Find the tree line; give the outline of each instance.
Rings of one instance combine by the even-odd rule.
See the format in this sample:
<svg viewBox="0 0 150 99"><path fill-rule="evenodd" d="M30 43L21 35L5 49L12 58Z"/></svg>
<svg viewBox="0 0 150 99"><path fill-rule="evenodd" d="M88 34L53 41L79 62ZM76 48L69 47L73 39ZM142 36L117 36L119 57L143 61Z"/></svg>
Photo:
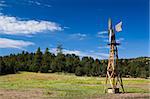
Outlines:
<svg viewBox="0 0 150 99"><path fill-rule="evenodd" d="M56 55L50 52L48 48L46 48L44 53L43 54L41 50L39 47L35 53L22 51L22 53L15 54L11 54L7 56L1 56L0 59L0 75L8 74L12 74L16 73L20 71L38 72L45 73L51 73L60 72L69 73L73 73L78 76L98 76L105 77L106 73L107 63L108 65L108 60L104 59L105 60L94 59L91 57L84 57L80 58L80 57L74 54L63 54L61 51L61 49ZM138 57L140 58L123 59L119 59L118 62L119 71L122 75L124 77L140 77L145 78L149 77L150 73L149 72L149 62L150 58L148 57Z"/></svg>

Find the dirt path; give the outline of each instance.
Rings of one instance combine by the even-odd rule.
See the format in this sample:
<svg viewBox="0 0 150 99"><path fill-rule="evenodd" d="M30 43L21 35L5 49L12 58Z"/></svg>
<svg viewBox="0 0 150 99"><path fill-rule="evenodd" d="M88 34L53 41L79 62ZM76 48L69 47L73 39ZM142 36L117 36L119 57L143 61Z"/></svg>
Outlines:
<svg viewBox="0 0 150 99"><path fill-rule="evenodd" d="M122 94L110 94L106 95L102 98L100 99L150 99L150 94L146 93L126 93ZM99 99L99 98L98 97L98 99Z"/></svg>
<svg viewBox="0 0 150 99"><path fill-rule="evenodd" d="M12 90L0 89L0 99L39 99L44 98L43 93L43 91L41 90Z"/></svg>
<svg viewBox="0 0 150 99"><path fill-rule="evenodd" d="M0 99L51 99L49 96L49 98L45 95L44 94L43 90L39 89L25 90L12 90L0 89ZM146 93L126 93L124 94L107 94L99 96L85 97L87 98L83 97L82 98L84 99L150 99L150 94ZM64 98L63 96L63 99L82 99L81 98L80 96L80 98L78 97L70 98L72 97L68 97ZM57 98L53 98L56 99L62 99L61 97L55 97Z"/></svg>

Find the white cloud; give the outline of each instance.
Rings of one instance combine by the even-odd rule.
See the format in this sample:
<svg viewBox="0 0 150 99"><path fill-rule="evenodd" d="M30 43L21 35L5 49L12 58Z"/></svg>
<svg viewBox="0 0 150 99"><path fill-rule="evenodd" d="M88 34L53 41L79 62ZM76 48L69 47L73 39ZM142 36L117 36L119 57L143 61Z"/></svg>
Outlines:
<svg viewBox="0 0 150 99"><path fill-rule="evenodd" d="M80 55L82 53L80 51L76 50L70 50L64 49L63 52L65 54L73 54Z"/></svg>
<svg viewBox="0 0 150 99"><path fill-rule="evenodd" d="M96 37L103 38L109 38L107 37L109 36L99 35Z"/></svg>
<svg viewBox="0 0 150 99"><path fill-rule="evenodd" d="M51 5L42 3L41 2L29 0L28 3L32 4L33 6L33 4L38 6L51 7Z"/></svg>
<svg viewBox="0 0 150 99"><path fill-rule="evenodd" d="M15 48L22 49L24 47L31 46L29 45L34 45L34 43L27 41L20 40L16 40L4 38L0 38L0 48Z"/></svg>
<svg viewBox="0 0 150 99"><path fill-rule="evenodd" d="M62 29L59 24L55 23L56 22L44 21L28 20L24 21L26 20L21 20L15 17L12 17L4 15L1 14L0 17L0 33L6 34L17 35L21 35L25 34L27 35L39 33L39 32L50 31L54 32L55 31L61 31Z"/></svg>
<svg viewBox="0 0 150 99"><path fill-rule="evenodd" d="M51 8L49 7L53 7L51 5L47 4L43 4L43 6Z"/></svg>
<svg viewBox="0 0 150 99"><path fill-rule="evenodd" d="M97 52L90 52L92 51L86 52L81 52L80 50L80 53L78 55L82 57L85 56L89 56L94 58L95 59L104 59L108 58L109 54Z"/></svg>
<svg viewBox="0 0 150 99"><path fill-rule="evenodd" d="M7 5L6 6L5 1L1 0L0 3L0 7L6 7Z"/></svg>
<svg viewBox="0 0 150 99"><path fill-rule="evenodd" d="M101 31L97 33L97 37L104 38L108 38L108 35L104 35L109 33L107 32L109 31Z"/></svg>
<svg viewBox="0 0 150 99"><path fill-rule="evenodd" d="M1 0L0 1L0 11L4 9L3 8L7 6L5 3L5 1Z"/></svg>
<svg viewBox="0 0 150 99"><path fill-rule="evenodd" d="M107 31L102 31L98 32L98 34L107 34L109 32Z"/></svg>
<svg viewBox="0 0 150 99"><path fill-rule="evenodd" d="M102 40L107 43L109 43L109 40L107 39Z"/></svg>
<svg viewBox="0 0 150 99"><path fill-rule="evenodd" d="M97 48L102 49L109 49L111 47L107 46L102 46L104 47L101 46Z"/></svg>
<svg viewBox="0 0 150 99"><path fill-rule="evenodd" d="M2 3L0 3L0 7L3 7L8 6Z"/></svg>
<svg viewBox="0 0 150 99"><path fill-rule="evenodd" d="M120 42L124 41L124 38L120 38L115 41L118 43L122 43Z"/></svg>
<svg viewBox="0 0 150 99"><path fill-rule="evenodd" d="M122 43L120 42L124 41L124 38L119 38L115 41L118 43ZM107 43L109 43L109 40L107 39L102 40Z"/></svg>
<svg viewBox="0 0 150 99"><path fill-rule="evenodd" d="M84 51L75 50L71 50L63 49L63 53L66 54L75 54L81 57L87 56L92 57L95 59L104 59L108 58L109 54L96 52L94 51L87 51L89 52L86 51L82 52ZM57 49L55 48L50 49L51 52L57 54Z"/></svg>
<svg viewBox="0 0 150 99"><path fill-rule="evenodd" d="M65 26L64 28L66 29L70 29L70 27Z"/></svg>
<svg viewBox="0 0 150 99"><path fill-rule="evenodd" d="M88 36L86 34L76 33L75 34L71 34L70 37L72 39L82 40L86 38Z"/></svg>

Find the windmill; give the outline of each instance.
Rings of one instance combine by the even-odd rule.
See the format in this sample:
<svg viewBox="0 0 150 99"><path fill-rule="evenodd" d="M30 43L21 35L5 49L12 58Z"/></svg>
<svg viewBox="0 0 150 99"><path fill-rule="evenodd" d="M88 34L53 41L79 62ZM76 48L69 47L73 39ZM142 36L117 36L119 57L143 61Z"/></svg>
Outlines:
<svg viewBox="0 0 150 99"><path fill-rule="evenodd" d="M106 81L105 92L110 93L119 93L119 84L122 89L123 94L124 93L124 89L122 80L120 72L118 70L118 52L117 45L118 45L120 44L116 42L115 31L116 29L116 32L118 32L122 31L121 24L122 26L122 22L118 23L115 27L115 29L112 27L112 23L111 19L109 19L108 24L108 29L109 43L108 45L110 46L110 50L108 62L106 77ZM107 84L109 80L109 89L108 86Z"/></svg>

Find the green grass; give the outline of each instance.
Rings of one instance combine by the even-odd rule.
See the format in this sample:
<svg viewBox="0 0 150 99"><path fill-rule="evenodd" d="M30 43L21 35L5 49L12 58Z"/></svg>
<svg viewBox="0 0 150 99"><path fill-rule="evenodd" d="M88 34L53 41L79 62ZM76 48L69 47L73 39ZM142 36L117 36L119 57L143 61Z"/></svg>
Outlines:
<svg viewBox="0 0 150 99"><path fill-rule="evenodd" d="M65 74L61 73L60 74L56 73L52 74L38 73L24 72L19 73L21 74L14 74L2 76L0 76L0 89L6 89L23 90L38 89L43 90L44 94L44 95L52 97L86 97L84 96L90 97L102 95L104 94L104 86L105 78L95 77L78 77L74 75L69 74ZM132 78L125 78L123 79L125 90L126 92L133 93L148 93L149 91L149 83L150 81L148 79Z"/></svg>

